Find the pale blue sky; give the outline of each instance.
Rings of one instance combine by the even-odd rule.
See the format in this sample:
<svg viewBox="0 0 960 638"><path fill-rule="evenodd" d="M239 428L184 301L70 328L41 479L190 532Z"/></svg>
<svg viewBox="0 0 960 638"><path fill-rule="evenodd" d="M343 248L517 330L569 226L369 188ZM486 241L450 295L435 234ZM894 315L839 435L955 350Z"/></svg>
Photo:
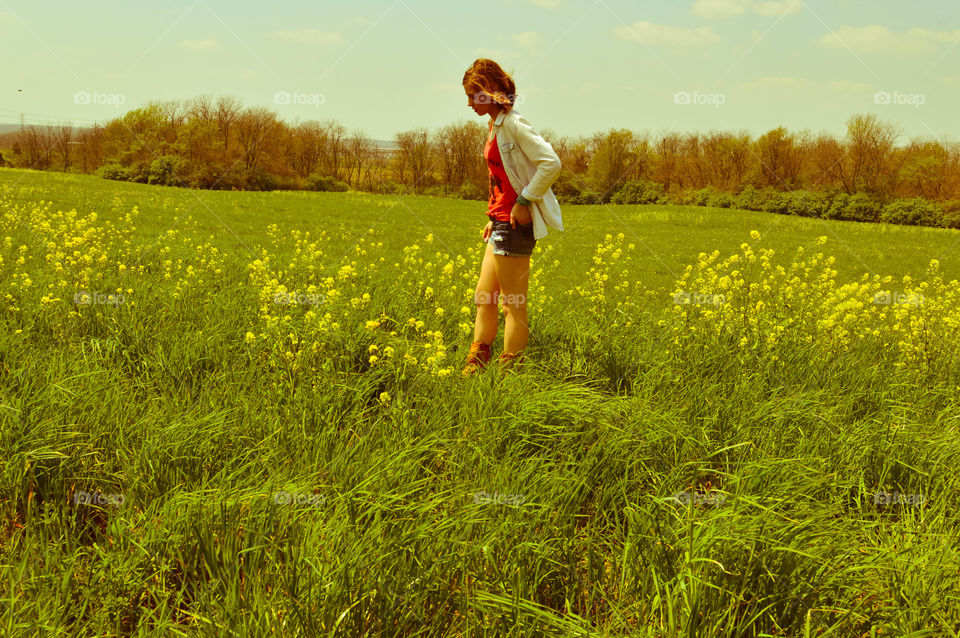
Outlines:
<svg viewBox="0 0 960 638"><path fill-rule="evenodd" d="M399 131L419 126L436 127L477 116L468 109L460 83L465 70L477 56L491 57L513 73L523 102L516 107L537 127L566 135L590 134L614 127L651 132L723 129L761 133L776 126L844 134L846 121L853 113L874 113L903 127L902 143L915 136L960 138L960 4L955 0L493 0L466 2L451 0L250 1L172 0L165 3L111 0L84 2L0 0L0 122L16 123L22 110L30 123L58 117L81 122L104 120L154 99L189 98L203 93L236 95L245 106L266 105L288 121L331 118L377 139L390 139ZM877 91L889 92L891 104L876 104ZM276 103L276 93L290 93L290 104ZM689 93L691 104L678 104L677 92ZM77 92L89 93L91 103L77 103Z"/></svg>

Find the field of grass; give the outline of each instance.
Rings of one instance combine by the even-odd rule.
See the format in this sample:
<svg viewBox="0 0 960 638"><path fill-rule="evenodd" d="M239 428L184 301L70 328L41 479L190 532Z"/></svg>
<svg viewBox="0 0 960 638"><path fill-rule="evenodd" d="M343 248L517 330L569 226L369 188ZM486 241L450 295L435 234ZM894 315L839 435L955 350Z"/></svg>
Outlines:
<svg viewBox="0 0 960 638"><path fill-rule="evenodd" d="M565 231L539 241L532 263L528 360L518 373L459 376L473 323L472 297L480 265L484 202L355 193L209 192L112 182L88 176L0 168L0 636L440 635L555 636L959 636L960 628L960 389L960 231L840 222L732 210L670 206L565 206Z"/></svg>

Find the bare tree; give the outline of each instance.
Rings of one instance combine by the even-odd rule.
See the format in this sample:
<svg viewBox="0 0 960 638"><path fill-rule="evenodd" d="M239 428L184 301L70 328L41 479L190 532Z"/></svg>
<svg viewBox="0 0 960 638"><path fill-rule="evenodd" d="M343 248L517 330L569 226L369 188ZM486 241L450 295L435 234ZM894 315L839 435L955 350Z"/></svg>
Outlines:
<svg viewBox="0 0 960 638"><path fill-rule="evenodd" d="M864 190L875 193L887 193L891 191L896 179L893 152L895 143L900 134L899 128L892 124L879 122L876 115L854 115L847 123L848 156L850 163L850 171L855 190Z"/></svg>
<svg viewBox="0 0 960 638"><path fill-rule="evenodd" d="M396 170L399 184L411 185L415 188L432 184L434 178L428 172L430 167L431 146L429 142L429 133L425 127L396 134L396 141L398 148L396 156Z"/></svg>
<svg viewBox="0 0 960 638"><path fill-rule="evenodd" d="M53 128L53 133L55 144L55 149L60 161L63 171L67 172L71 166L72 144L75 134L74 127L70 123L61 123Z"/></svg>
<svg viewBox="0 0 960 638"><path fill-rule="evenodd" d="M277 125L276 114L263 107L252 107L242 111L236 121L237 141L241 149L244 166L249 170L255 166L261 166L265 156L265 150L272 141L269 137L277 131Z"/></svg>
<svg viewBox="0 0 960 638"><path fill-rule="evenodd" d="M230 156L230 149L231 133L234 125L238 120L242 107L238 99L232 96L221 96L218 99L215 109L215 116L219 133L223 146L224 161L228 160Z"/></svg>
<svg viewBox="0 0 960 638"><path fill-rule="evenodd" d="M349 138L347 144L347 180L353 187L361 181L364 168L369 155L374 147L373 143L365 137L362 130L357 130Z"/></svg>

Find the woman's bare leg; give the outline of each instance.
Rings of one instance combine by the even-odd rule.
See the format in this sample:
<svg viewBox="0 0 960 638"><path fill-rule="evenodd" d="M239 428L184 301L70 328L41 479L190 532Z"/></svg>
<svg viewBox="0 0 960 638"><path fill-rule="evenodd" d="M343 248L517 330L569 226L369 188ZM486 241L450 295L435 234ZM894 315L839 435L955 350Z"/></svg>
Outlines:
<svg viewBox="0 0 960 638"><path fill-rule="evenodd" d="M530 268L530 256L523 257L517 256L505 256L495 255L496 275L500 285L501 299L506 317L505 322L503 353L516 353L526 348L529 334L527 311L527 298Z"/></svg>
<svg viewBox="0 0 960 638"><path fill-rule="evenodd" d="M495 264L492 244L487 244L474 297L477 310L474 335L474 341L478 341L488 344L492 344L496 337L499 321L497 300L500 287Z"/></svg>

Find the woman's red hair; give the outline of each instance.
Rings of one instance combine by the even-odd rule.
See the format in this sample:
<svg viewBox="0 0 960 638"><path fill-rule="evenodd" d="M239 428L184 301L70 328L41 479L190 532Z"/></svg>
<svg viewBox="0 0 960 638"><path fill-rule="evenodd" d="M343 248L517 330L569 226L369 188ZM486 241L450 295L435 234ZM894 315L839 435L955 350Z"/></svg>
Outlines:
<svg viewBox="0 0 960 638"><path fill-rule="evenodd" d="M485 95L492 101L498 104L505 109L509 109L513 107L516 97L515 84L511 76L502 69L499 64L492 60L484 58L478 58L463 75L463 86L469 91Z"/></svg>

